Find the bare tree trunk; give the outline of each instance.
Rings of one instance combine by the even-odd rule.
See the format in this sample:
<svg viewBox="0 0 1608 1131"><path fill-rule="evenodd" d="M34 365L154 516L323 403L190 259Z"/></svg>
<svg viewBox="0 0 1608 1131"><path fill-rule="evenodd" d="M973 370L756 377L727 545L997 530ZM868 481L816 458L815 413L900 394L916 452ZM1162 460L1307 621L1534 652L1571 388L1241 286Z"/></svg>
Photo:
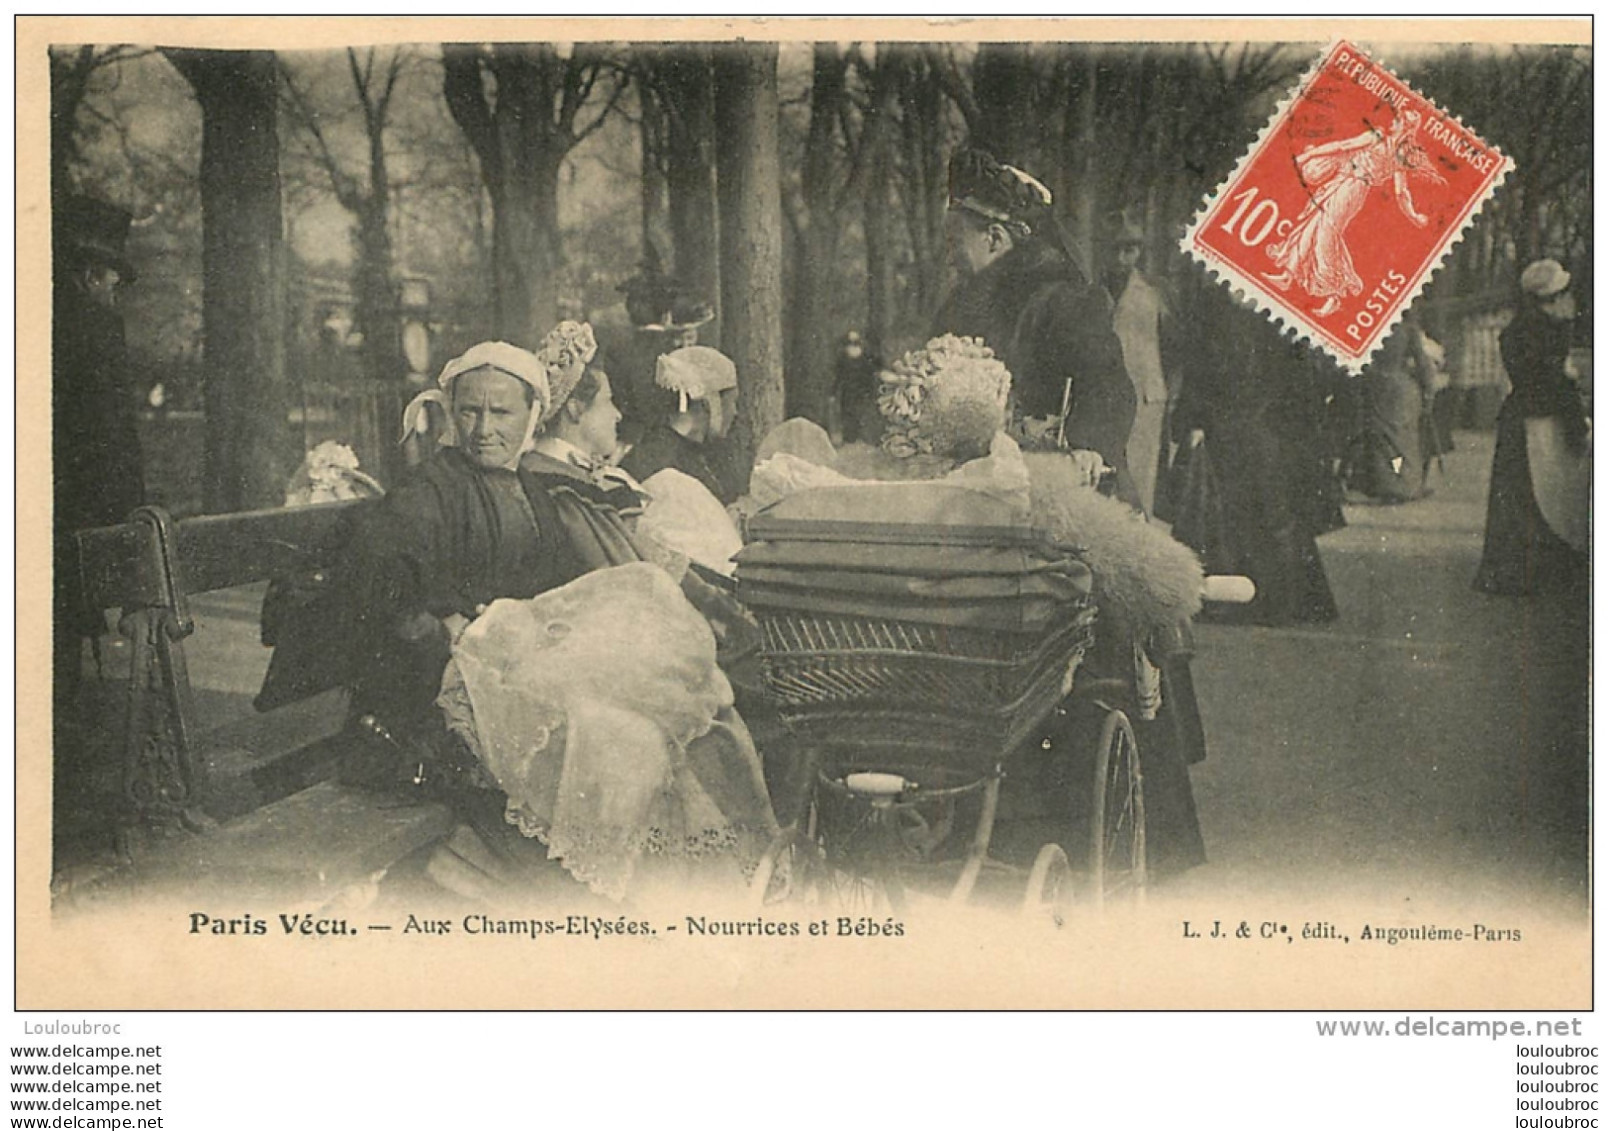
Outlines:
<svg viewBox="0 0 1608 1131"><path fill-rule="evenodd" d="M833 186L836 123L846 99L846 61L836 44L814 44L810 123L805 145L802 181L806 220L795 247L793 286L788 320L787 415L804 416L826 426L832 382L833 340L824 321L835 274L838 228Z"/></svg>
<svg viewBox="0 0 1608 1131"><path fill-rule="evenodd" d="M898 62L896 96L902 104L902 137L904 172L904 211L914 259L917 284L910 300L914 314L924 323L932 318L942 299L948 275L944 222L947 205L947 158L944 141L944 94L930 55L902 46L889 50Z"/></svg>
<svg viewBox="0 0 1608 1131"><path fill-rule="evenodd" d="M451 114L475 149L493 208L493 276L495 283L495 333L513 343L535 347L556 319L558 294L557 281L563 260L558 218L558 176L565 154L605 123L625 89L625 80L616 77L608 101L588 124L580 126L577 119L600 77L613 69L597 48L578 44L568 58L562 58L552 44L443 45L443 93Z"/></svg>
<svg viewBox="0 0 1608 1131"><path fill-rule="evenodd" d="M171 51L166 55L190 84L202 108L203 132L200 175L203 221L203 364L207 416L205 505L211 513L280 505L295 461L288 420L285 339L285 272L277 136L277 67L271 52Z"/></svg>
<svg viewBox="0 0 1608 1131"><path fill-rule="evenodd" d="M405 376L406 370L401 351L401 329L397 290L393 280L394 260L388 221L388 188L384 196L372 192L358 216L358 255L355 302L356 320L363 333L363 354L365 375L371 379L396 381ZM378 184L386 183L382 172Z"/></svg>
<svg viewBox="0 0 1608 1131"><path fill-rule="evenodd" d="M785 403L782 319L782 223L778 139L777 50L775 44L740 44L721 48L715 56L717 146L723 317L722 346L740 372L742 407L733 439L734 483L745 488L756 440L783 419Z"/></svg>
<svg viewBox="0 0 1608 1131"><path fill-rule="evenodd" d="M371 94L359 85L358 96L365 101L368 146L369 191L359 215L359 285L356 296L358 318L364 329L364 361L368 377L376 380L401 381L408 369L402 357L399 294L394 276L395 261L389 223L391 211L391 188L384 136L390 101L389 87L378 106L369 101Z"/></svg>
<svg viewBox="0 0 1608 1131"><path fill-rule="evenodd" d="M864 204L867 293L867 343L873 356L887 360L895 331L895 289L893 253L890 228L893 212L888 199L888 184L885 176L873 176L868 183ZM885 171L887 163L885 158L879 158L874 173Z"/></svg>
<svg viewBox="0 0 1608 1131"><path fill-rule="evenodd" d="M649 247L663 248L669 230L668 189L665 169L666 161L668 121L657 92L650 83L640 83L638 87L640 107L640 131L642 238L644 259Z"/></svg>
<svg viewBox="0 0 1608 1131"><path fill-rule="evenodd" d="M894 163L893 117L900 92L904 89L908 60L897 57L881 59L872 77L871 102L863 135L862 159L866 168L863 220L866 251L867 307L867 342L873 357L888 358L896 321L895 250L893 240L895 213L891 197ZM908 206L921 211L921 169L915 169L917 193L906 201ZM915 237L922 224L911 225L912 245L919 249L920 241Z"/></svg>
<svg viewBox="0 0 1608 1131"><path fill-rule="evenodd" d="M500 150L502 174L496 185L488 181L493 203L493 276L497 287L494 300L496 332L505 340L534 350L557 319L557 276L562 260L557 228L557 180L563 153L552 155L530 136L542 130L533 123L550 121L552 111L547 91L557 78L549 72L556 60L526 53L511 45L499 45L493 64L496 79L495 142Z"/></svg>
<svg viewBox="0 0 1608 1131"><path fill-rule="evenodd" d="M559 178L565 154L557 153L549 156L530 171L526 185L531 197L530 213L534 218L529 260L525 263L525 274L528 284L525 294L527 305L523 311L512 311L515 317L523 316L523 324L533 328L529 342L537 347L558 319L560 272L565 263L559 216Z"/></svg>
<svg viewBox="0 0 1608 1131"><path fill-rule="evenodd" d="M655 78L664 96L668 122L667 180L675 275L696 294L697 299L720 307L721 280L716 188L715 98L708 46L678 45L666 49L655 65ZM701 332L713 342L723 342L724 311L719 309L717 319Z"/></svg>
<svg viewBox="0 0 1608 1131"><path fill-rule="evenodd" d="M1079 166L1074 201L1074 236L1085 257L1085 263L1092 279L1099 279L1099 264L1096 257L1096 220L1098 209L1100 155L1097 149L1098 127L1097 100L1099 92L1098 79L1098 49L1091 46L1078 51L1083 70L1084 83L1078 102L1073 148Z"/></svg>

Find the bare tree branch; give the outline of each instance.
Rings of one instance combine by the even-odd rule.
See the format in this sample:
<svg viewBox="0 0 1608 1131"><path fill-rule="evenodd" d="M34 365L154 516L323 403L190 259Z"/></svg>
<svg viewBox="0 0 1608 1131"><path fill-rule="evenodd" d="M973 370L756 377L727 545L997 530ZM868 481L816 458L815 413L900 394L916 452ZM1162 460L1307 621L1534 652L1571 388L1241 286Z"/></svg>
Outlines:
<svg viewBox="0 0 1608 1131"><path fill-rule="evenodd" d="M617 76L614 88L606 104L595 118L574 136L575 144L579 144L598 130L616 109L618 104L628 88L629 80L624 74Z"/></svg>
<svg viewBox="0 0 1608 1131"><path fill-rule="evenodd" d="M383 119L387 112L399 78L411 53L404 47L396 47L393 52L387 71L384 88L379 100L379 111Z"/></svg>
<svg viewBox="0 0 1608 1131"><path fill-rule="evenodd" d="M960 71L958 63L950 49L941 45L930 45L926 50L930 68L944 93L951 99L960 110L969 130L975 130L980 122L981 111L971 88Z"/></svg>
<svg viewBox="0 0 1608 1131"><path fill-rule="evenodd" d="M275 55L285 97L282 102L296 122L301 125L315 142L317 162L323 169L339 202L349 211L359 212L363 205L363 193L355 178L341 166L321 128L317 111L313 108L282 56ZM351 57L355 77L356 71L355 56Z"/></svg>
<svg viewBox="0 0 1608 1131"><path fill-rule="evenodd" d="M372 130L373 122L373 109L369 89L375 48L368 48L366 63L360 68L355 48L347 47L346 54L354 86L367 124Z"/></svg>

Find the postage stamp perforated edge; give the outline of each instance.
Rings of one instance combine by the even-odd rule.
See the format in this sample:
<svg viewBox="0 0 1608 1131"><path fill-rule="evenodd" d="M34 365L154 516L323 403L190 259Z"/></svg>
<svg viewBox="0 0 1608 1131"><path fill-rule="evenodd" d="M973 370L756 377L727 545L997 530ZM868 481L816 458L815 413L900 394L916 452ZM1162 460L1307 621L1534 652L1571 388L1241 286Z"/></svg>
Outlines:
<svg viewBox="0 0 1608 1131"><path fill-rule="evenodd" d="M1202 266L1217 281L1252 299L1257 310L1281 329L1327 355L1355 375L1362 371L1464 236L1477 216L1514 168L1513 159L1487 143L1458 117L1406 83L1379 59L1338 36L1325 47L1277 105L1229 175L1208 194L1180 240L1179 248ZM1479 192L1468 203L1460 223L1448 231L1411 283L1410 287L1363 353L1355 357L1336 350L1303 318L1297 316L1260 283L1196 238L1228 188L1236 184L1258 156L1265 143L1342 45L1363 57L1443 117L1500 158Z"/></svg>

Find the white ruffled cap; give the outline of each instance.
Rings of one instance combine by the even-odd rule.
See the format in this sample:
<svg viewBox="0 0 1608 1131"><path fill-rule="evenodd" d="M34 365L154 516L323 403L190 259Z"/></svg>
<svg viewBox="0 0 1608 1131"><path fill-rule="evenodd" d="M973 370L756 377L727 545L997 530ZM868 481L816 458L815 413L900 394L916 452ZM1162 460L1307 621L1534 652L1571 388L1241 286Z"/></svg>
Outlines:
<svg viewBox="0 0 1608 1131"><path fill-rule="evenodd" d="M522 452L529 449L537 422L546 416L552 397L546 368L537 356L526 350L502 341L488 341L476 345L444 366L437 382L438 387L421 393L410 402L403 412L403 441L428 430L427 403L439 404L446 412L446 431L439 441L442 446L455 446L457 442L450 411L450 385L458 376L483 368L491 368L517 379L534 391L534 402Z"/></svg>

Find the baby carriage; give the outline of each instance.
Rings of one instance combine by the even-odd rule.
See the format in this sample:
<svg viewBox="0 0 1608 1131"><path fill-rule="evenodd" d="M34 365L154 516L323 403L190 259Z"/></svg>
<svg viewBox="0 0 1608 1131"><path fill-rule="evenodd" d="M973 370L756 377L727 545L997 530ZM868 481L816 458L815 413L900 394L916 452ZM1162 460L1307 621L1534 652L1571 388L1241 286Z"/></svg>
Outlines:
<svg viewBox="0 0 1608 1131"><path fill-rule="evenodd" d="M884 900L894 908L933 892L963 903L987 875L1026 875L1024 906L1058 909L1071 899L1073 882L1093 900L1142 897L1146 878L1144 786L1140 755L1126 711L1134 689L1125 679L1086 680L1077 673L1099 627L1091 572L1075 554L1027 526L1007 505L981 492L931 481L819 489L791 496L752 519L737 568L738 595L761 625L764 681L806 764L810 792L800 820L771 843L751 887L757 900L800 899L870 909ZM1010 866L991 855L1004 778L1053 753L1046 736L1069 711L1084 719L1077 781L1064 781L1082 818Z"/></svg>

